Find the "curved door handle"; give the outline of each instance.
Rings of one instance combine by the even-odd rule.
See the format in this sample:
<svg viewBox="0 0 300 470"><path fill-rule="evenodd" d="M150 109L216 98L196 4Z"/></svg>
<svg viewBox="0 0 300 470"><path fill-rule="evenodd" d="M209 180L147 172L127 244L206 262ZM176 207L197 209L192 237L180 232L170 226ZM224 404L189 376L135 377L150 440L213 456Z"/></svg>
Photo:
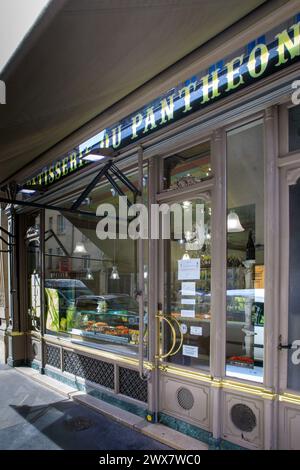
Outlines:
<svg viewBox="0 0 300 470"><path fill-rule="evenodd" d="M162 320L167 322L171 329L173 337L172 340L172 345L168 352L162 355L159 354L157 357L159 359L164 359L168 357L172 352L176 344L176 332L174 327L169 319L161 314L157 314L156 317L159 321Z"/></svg>
<svg viewBox="0 0 300 470"><path fill-rule="evenodd" d="M172 356L178 353L178 352L181 348L183 343L183 334L182 334L179 322L174 318L172 316L172 320L177 324L181 337L180 335L180 343L177 349L174 351L176 344L177 337L175 328L170 319L165 316L161 313L157 313L156 317L159 321L161 320L166 322L170 327L172 334L172 344L168 352L164 354L156 356L157 359L165 359L170 356Z"/></svg>
<svg viewBox="0 0 300 470"><path fill-rule="evenodd" d="M180 350L182 346L183 342L183 334L181 330L180 324L176 318L174 317L172 317L172 318L178 327L180 334L180 341L179 345L176 350L171 352L169 355L169 356L173 356L177 354Z"/></svg>

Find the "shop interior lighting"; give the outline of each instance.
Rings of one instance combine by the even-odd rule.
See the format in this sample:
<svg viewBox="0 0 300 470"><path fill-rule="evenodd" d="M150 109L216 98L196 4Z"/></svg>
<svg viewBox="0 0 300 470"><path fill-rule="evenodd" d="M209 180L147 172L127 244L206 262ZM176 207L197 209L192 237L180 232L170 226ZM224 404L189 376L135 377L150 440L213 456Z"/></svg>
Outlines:
<svg viewBox="0 0 300 470"><path fill-rule="evenodd" d="M233 211L230 211L228 215L227 222L227 229L229 233L236 233L245 231L244 227L241 225L239 217L237 213Z"/></svg>

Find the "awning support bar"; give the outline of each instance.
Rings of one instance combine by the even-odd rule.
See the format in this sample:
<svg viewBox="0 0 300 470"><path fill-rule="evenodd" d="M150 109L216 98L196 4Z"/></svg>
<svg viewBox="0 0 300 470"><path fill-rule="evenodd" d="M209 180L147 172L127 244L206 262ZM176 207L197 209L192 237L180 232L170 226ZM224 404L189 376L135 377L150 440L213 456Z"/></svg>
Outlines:
<svg viewBox="0 0 300 470"><path fill-rule="evenodd" d="M53 230L51 229L44 233L50 232L50 236L45 239L45 242L54 237L55 240L59 246L65 254L67 257L71 257L69 253L57 236Z"/></svg>
<svg viewBox="0 0 300 470"><path fill-rule="evenodd" d="M123 183L123 184L135 194L141 196L141 191L137 188L135 186L126 176L126 175L113 164L111 168L111 170Z"/></svg>
<svg viewBox="0 0 300 470"><path fill-rule="evenodd" d="M95 177L88 185L78 198L73 204L71 208L73 209L71 210L76 210L81 204L94 188L103 176L106 175L106 174L108 170L111 166L113 161L109 161L107 164L102 167L100 171Z"/></svg>
<svg viewBox="0 0 300 470"><path fill-rule="evenodd" d="M56 211L63 213L70 213L75 214L92 217L101 218L94 213L86 211L76 210L75 210L71 208L62 207L51 205L38 203L31 201L33 202L19 200L15 199L9 199L0 197L0 202L10 205L18 205L27 207L31 207L39 209L46 209Z"/></svg>

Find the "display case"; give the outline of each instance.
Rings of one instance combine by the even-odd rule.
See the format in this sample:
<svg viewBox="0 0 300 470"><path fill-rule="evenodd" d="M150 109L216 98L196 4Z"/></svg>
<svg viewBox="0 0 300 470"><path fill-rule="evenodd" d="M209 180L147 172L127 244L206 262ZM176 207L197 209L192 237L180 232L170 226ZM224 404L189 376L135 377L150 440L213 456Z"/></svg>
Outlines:
<svg viewBox="0 0 300 470"><path fill-rule="evenodd" d="M131 296L124 294L109 294L107 295L91 295L81 296L76 300L74 308L74 319L71 333L89 338L124 344L138 344L139 340L139 309L138 304Z"/></svg>

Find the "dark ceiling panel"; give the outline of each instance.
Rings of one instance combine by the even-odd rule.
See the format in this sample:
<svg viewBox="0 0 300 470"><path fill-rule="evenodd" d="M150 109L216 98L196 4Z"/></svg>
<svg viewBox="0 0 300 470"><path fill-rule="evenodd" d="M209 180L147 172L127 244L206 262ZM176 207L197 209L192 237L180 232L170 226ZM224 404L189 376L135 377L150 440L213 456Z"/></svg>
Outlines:
<svg viewBox="0 0 300 470"><path fill-rule="evenodd" d="M263 0L225 0L68 0L36 41L16 65L2 74L7 86L7 104L0 107L0 162L6 163L1 167L1 181L93 118L207 41L237 21L263 2Z"/></svg>

